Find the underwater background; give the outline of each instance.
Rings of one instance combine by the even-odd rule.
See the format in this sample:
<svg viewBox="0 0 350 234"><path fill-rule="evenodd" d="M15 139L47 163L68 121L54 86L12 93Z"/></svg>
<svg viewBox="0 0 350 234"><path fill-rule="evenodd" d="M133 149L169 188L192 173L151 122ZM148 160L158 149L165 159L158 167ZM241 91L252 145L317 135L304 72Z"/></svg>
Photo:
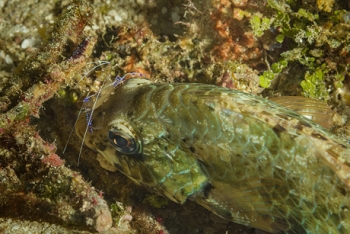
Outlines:
<svg viewBox="0 0 350 234"><path fill-rule="evenodd" d="M115 77L134 72L156 82L192 82L218 85L264 97L299 96L317 99L328 105L330 109L321 109L331 131L347 143L349 139L349 117L350 11L350 1L296 0L178 0L172 2L151 0L67 1L30 1L0 0L0 232L9 233L97 233L266 233L261 231L224 220L190 201L183 205L178 205L143 188L135 185L121 173L109 171L99 155L85 146L80 154L81 141L72 130L78 114L85 115L83 101L86 96L97 92L105 83L112 82Z"/></svg>

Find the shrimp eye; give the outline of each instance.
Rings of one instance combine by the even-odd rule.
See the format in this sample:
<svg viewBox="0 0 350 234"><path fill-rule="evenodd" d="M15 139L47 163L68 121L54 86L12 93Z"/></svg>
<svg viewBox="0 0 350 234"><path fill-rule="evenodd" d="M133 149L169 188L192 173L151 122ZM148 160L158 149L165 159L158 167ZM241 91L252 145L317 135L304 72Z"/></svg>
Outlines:
<svg viewBox="0 0 350 234"><path fill-rule="evenodd" d="M113 128L109 130L109 132L108 137L110 142L116 150L117 150L121 153L126 154L135 154L139 153L140 147L140 145L134 137L127 133L126 133L114 128Z"/></svg>

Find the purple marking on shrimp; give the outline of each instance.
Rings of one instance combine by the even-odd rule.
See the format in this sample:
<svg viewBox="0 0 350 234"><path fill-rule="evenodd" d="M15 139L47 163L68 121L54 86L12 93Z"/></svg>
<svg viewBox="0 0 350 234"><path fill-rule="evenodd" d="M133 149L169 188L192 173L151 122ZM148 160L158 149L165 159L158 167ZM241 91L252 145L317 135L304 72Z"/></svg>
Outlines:
<svg viewBox="0 0 350 234"><path fill-rule="evenodd" d="M144 75L140 73L133 72L131 73L127 73L123 76L122 77L118 76L116 76L114 81L110 84L105 87L100 89L99 92L94 94L87 97L83 100L84 110L86 114L87 128L88 126L89 132L93 133L92 120L92 113L94 108L94 104L92 107L88 108L87 102L91 100L92 97L97 96L96 99L98 99L98 97L102 91L104 89L111 85L115 88L116 87L123 83L128 75L134 76L138 75L142 77L144 76Z"/></svg>
<svg viewBox="0 0 350 234"><path fill-rule="evenodd" d="M93 133L92 124L92 120L90 119L91 115L88 113L86 113L87 125L89 129L89 132L92 133Z"/></svg>
<svg viewBox="0 0 350 234"><path fill-rule="evenodd" d="M125 77L125 76L122 77L116 76L115 81L113 83L113 87L115 87L122 83L124 81Z"/></svg>
<svg viewBox="0 0 350 234"><path fill-rule="evenodd" d="M86 120L88 128L89 128L89 132L93 133L91 132L93 132L92 125L92 112L91 108L86 108L88 107L84 106L84 110L86 115ZM85 100L85 98L83 102L87 102L88 100L89 99Z"/></svg>
<svg viewBox="0 0 350 234"><path fill-rule="evenodd" d="M135 72L131 72L133 73L127 73L123 76L122 77L118 76L117 75L113 83L113 87L115 87L121 84L123 83L121 82L124 82L126 78L126 76L130 75L132 76L136 76L138 75L142 77L144 76L143 74Z"/></svg>

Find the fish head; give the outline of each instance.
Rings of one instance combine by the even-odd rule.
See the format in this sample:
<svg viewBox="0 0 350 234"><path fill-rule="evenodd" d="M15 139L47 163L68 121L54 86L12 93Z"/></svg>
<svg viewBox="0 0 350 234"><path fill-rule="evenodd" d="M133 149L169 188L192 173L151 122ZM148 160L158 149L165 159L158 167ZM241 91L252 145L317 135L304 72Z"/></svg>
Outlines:
<svg viewBox="0 0 350 234"><path fill-rule="evenodd" d="M155 87L150 81L143 79L130 79L113 93L105 103L101 105L91 113L91 127L92 133L88 130L86 116L81 116L78 120L76 127L76 133L84 142L88 147L96 151L101 155L111 164L137 184L145 186L159 194L181 204L185 202L188 197L197 193L202 190L207 183L207 177L203 172L199 163L195 158L190 156L191 153L185 148L181 148L177 141L171 141L172 137L169 130L153 111L154 109L147 98Z"/></svg>

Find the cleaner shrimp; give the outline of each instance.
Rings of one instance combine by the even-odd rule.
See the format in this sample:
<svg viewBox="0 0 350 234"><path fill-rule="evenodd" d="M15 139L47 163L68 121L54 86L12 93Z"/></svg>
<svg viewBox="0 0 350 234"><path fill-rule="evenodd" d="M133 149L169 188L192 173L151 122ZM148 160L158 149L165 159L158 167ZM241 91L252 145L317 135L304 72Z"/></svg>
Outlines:
<svg viewBox="0 0 350 234"><path fill-rule="evenodd" d="M70 139L73 133L79 118L83 111L85 112L86 120L86 127L82 141L80 145L77 163L78 167L80 163L80 159L86 135L88 132L93 135L93 129L94 129L92 120L92 116L95 109L102 105L114 91L117 87L123 84L127 79L137 77L145 77L145 75L141 73L135 72L131 72L125 74L122 76L117 75L112 82L109 82L105 79L100 87L96 93L90 95L90 91L87 95L82 102L83 102L73 126L69 134L67 141L63 150L63 154L66 152L68 145ZM93 71L97 68L110 63L107 61L99 61L99 64L95 66L86 72L79 80L77 84L81 82L85 78Z"/></svg>

